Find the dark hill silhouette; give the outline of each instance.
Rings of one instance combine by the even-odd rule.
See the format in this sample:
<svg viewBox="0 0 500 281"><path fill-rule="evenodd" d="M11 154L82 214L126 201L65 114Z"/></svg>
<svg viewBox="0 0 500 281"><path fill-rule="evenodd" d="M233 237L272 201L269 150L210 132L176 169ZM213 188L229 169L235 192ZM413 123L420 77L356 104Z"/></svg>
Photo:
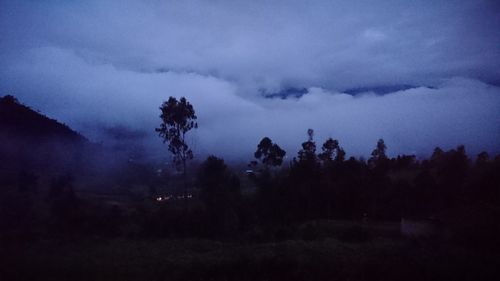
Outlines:
<svg viewBox="0 0 500 281"><path fill-rule="evenodd" d="M50 138L57 138L73 142L87 142L86 138L74 131L66 125L59 122L35 111L29 107L18 102L15 97L8 95L0 98L0 133L3 134L33 138L31 140L38 140Z"/></svg>
<svg viewBox="0 0 500 281"><path fill-rule="evenodd" d="M8 95L0 98L0 170L3 176L17 173L21 171L43 172L65 170L71 170L81 157L85 146L89 143L87 139L64 124L35 111L29 107L20 103L15 97Z"/></svg>
<svg viewBox="0 0 500 281"><path fill-rule="evenodd" d="M361 87L349 89L344 90L344 92L350 95L355 96L359 94L367 93L369 92L373 93L377 95L383 95L396 92L398 91L402 91L415 88L419 88L416 86L405 84L401 84L399 85L384 85L368 87Z"/></svg>
<svg viewBox="0 0 500 281"><path fill-rule="evenodd" d="M260 92L265 98L273 99L275 98L286 99L291 97L296 98L300 98L304 95L309 93L307 88L299 87L289 87L281 90L277 92L268 92L264 89L261 89Z"/></svg>

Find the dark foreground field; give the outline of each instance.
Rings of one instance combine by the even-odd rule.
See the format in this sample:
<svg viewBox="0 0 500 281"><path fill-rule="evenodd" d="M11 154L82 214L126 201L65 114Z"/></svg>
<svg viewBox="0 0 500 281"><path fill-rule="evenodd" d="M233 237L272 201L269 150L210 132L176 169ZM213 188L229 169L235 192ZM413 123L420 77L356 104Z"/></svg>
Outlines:
<svg viewBox="0 0 500 281"><path fill-rule="evenodd" d="M230 242L194 239L77 239L64 241L49 239L4 245L2 252L2 280L497 280L500 261L497 253L434 240L411 240L397 236L398 224L371 225L350 223L343 228L344 223L332 222L322 229L330 228L334 232L306 229L302 238L269 242L234 241Z"/></svg>

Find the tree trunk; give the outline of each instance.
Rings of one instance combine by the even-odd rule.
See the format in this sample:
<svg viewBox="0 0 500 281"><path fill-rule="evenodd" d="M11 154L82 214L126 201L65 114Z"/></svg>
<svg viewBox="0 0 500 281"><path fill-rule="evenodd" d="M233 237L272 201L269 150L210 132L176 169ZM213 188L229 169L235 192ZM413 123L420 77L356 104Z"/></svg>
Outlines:
<svg viewBox="0 0 500 281"><path fill-rule="evenodd" d="M186 159L186 152L184 146L182 152L183 171L184 190L185 212L186 211L187 213L188 209L188 189L187 178ZM185 134L183 131L182 136L182 143L185 144Z"/></svg>
<svg viewBox="0 0 500 281"><path fill-rule="evenodd" d="M188 210L188 192L187 175L186 164L186 160L184 157L183 162L183 173L184 189L184 193L185 207L186 213Z"/></svg>

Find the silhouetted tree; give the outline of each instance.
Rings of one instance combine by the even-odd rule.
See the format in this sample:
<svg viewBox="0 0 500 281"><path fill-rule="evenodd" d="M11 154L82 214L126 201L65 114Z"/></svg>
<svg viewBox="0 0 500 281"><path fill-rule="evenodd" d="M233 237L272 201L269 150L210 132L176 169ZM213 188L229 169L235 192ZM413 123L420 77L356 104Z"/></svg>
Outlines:
<svg viewBox="0 0 500 281"><path fill-rule="evenodd" d="M395 161L390 165L395 169L400 169L398 170L405 169L410 169L416 165L417 165L417 161L415 155L398 155L396 159L391 159Z"/></svg>
<svg viewBox="0 0 500 281"><path fill-rule="evenodd" d="M339 144L337 140L332 140L334 139L330 138L325 141L325 142L322 147L322 152L317 156L325 163L332 162L334 159L334 155L339 146Z"/></svg>
<svg viewBox="0 0 500 281"><path fill-rule="evenodd" d="M238 220L236 207L237 207L241 197L239 179L227 169L223 159L218 158L214 156L210 156L201 164L197 177L197 182L201 192L200 196L207 209L210 220L209 226L215 228L212 230L226 233L234 231L238 224Z"/></svg>
<svg viewBox="0 0 500 281"><path fill-rule="evenodd" d="M488 153L484 151L480 153L477 156L475 164L478 165L483 165L489 162L490 158Z"/></svg>
<svg viewBox="0 0 500 281"><path fill-rule="evenodd" d="M9 103L14 104L18 104L19 102L14 96L10 95L7 95L2 98L0 98L0 103L4 103L8 104Z"/></svg>
<svg viewBox="0 0 500 281"><path fill-rule="evenodd" d="M376 166L379 163L388 159L386 155L386 146L383 139L379 139L377 143L376 147L372 152L371 154L372 156L369 161L373 162Z"/></svg>
<svg viewBox="0 0 500 281"><path fill-rule="evenodd" d="M316 150L316 145L314 141L313 142L314 130L309 128L307 132L308 136L308 140L306 142L302 143L302 148L298 153L299 162L305 162L314 163L317 161Z"/></svg>
<svg viewBox="0 0 500 281"><path fill-rule="evenodd" d="M464 145L460 145L455 149L440 153L434 153L432 158L434 167L436 171L437 181L439 187L442 206L451 206L459 203L460 198L463 191L464 184L468 174L469 166L469 160L466 154Z"/></svg>
<svg viewBox="0 0 500 281"><path fill-rule="evenodd" d="M440 147L436 147L433 152L432 157L431 155L431 160L435 159L440 156L444 154L444 152Z"/></svg>
<svg viewBox="0 0 500 281"><path fill-rule="evenodd" d="M337 149L337 153L335 159L336 162L341 162L345 161L345 157L346 153L343 148L339 146Z"/></svg>
<svg viewBox="0 0 500 281"><path fill-rule="evenodd" d="M313 217L317 213L319 205L315 203L321 195L319 191L321 179L321 171L316 152L316 145L313 139L314 132L311 128L307 130L308 140L302 143L302 148L298 153L298 160L294 158L293 164L290 173L291 180L290 184L289 199L290 204L293 211L297 212L297 216L302 219Z"/></svg>
<svg viewBox="0 0 500 281"><path fill-rule="evenodd" d="M168 149L173 155L174 162L177 168L182 167L185 188L187 190L186 161L193 158L193 153L186 142L186 133L192 129L197 127L197 118L193 106L182 96L179 101L174 97L170 97L168 101L164 102L160 108L161 112L160 117L162 121L159 128L155 129L163 140L163 142L169 142Z"/></svg>
<svg viewBox="0 0 500 281"><path fill-rule="evenodd" d="M270 138L264 137L257 146L257 150L254 154L255 158L261 160L262 164L263 164L267 167L274 166L279 166L281 165L286 154L287 153L276 144L272 142Z"/></svg>
<svg viewBox="0 0 500 281"><path fill-rule="evenodd" d="M345 159L345 152L339 145L339 144L338 140L335 140L331 138L328 138L322 146L322 153L319 154L318 157L324 163L329 163L334 161L337 162L343 162Z"/></svg>

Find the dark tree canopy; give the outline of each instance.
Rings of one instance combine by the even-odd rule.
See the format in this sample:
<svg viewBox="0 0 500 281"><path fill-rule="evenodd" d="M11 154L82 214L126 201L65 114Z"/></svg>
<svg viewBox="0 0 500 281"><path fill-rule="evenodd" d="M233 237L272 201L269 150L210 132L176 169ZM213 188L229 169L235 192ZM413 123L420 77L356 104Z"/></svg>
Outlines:
<svg viewBox="0 0 500 281"><path fill-rule="evenodd" d="M241 194L239 178L228 169L223 159L213 156L209 156L200 166L197 177L198 186L201 190L200 198L206 207L208 213L209 223L208 228L215 232L219 231L224 233L233 232L237 225L238 220L236 215L237 207L240 201Z"/></svg>
<svg viewBox="0 0 500 281"><path fill-rule="evenodd" d="M339 144L337 140L332 140L334 139L330 138L326 140L322 147L322 151L323 151L320 155L319 153L319 158L324 161L332 161L334 156L335 150L338 148Z"/></svg>
<svg viewBox="0 0 500 281"><path fill-rule="evenodd" d="M286 152L282 149L277 144L273 143L271 139L265 136L258 145L257 150L254 154L255 158L260 159L264 165L269 166L279 166L282 164L284 156L286 155Z"/></svg>
<svg viewBox="0 0 500 281"><path fill-rule="evenodd" d="M302 148L303 149L298 152L298 157L300 162L316 162L316 145L314 141L313 142L314 130L309 128L307 132L308 136L308 140L306 142L302 143Z"/></svg>
<svg viewBox="0 0 500 281"><path fill-rule="evenodd" d="M194 128L197 128L197 118L193 106L182 96L179 101L174 97L170 97L168 101L164 102L160 108L161 112L160 117L162 121L159 128L156 128L156 132L158 132L160 137L163 138L163 142L169 142L168 150L174 155L174 162L178 168L182 164L185 171L185 161L193 158L193 153L187 144L185 136L187 132Z"/></svg>
<svg viewBox="0 0 500 281"><path fill-rule="evenodd" d="M240 188L239 180L228 168L223 159L211 155L201 164L197 176L197 180L198 186L201 190L201 195L202 199L208 207L214 208L223 204L232 204L231 202L235 200L235 198L239 196Z"/></svg>
<svg viewBox="0 0 500 281"><path fill-rule="evenodd" d="M13 96L11 95L7 95L2 98L0 98L0 103L11 104L17 104L20 102Z"/></svg>
<svg viewBox="0 0 500 281"><path fill-rule="evenodd" d="M386 155L386 150L387 148L383 139L379 139L377 143L376 148L371 152L372 157L370 158L370 162L374 163L375 165L379 164L384 161L388 159Z"/></svg>
<svg viewBox="0 0 500 281"><path fill-rule="evenodd" d="M343 162L345 159L345 152L339 145L339 144L338 140L335 140L331 138L328 138L325 142L322 147L322 151L323 152L318 155L319 159L325 163L329 163L333 161L339 162Z"/></svg>

